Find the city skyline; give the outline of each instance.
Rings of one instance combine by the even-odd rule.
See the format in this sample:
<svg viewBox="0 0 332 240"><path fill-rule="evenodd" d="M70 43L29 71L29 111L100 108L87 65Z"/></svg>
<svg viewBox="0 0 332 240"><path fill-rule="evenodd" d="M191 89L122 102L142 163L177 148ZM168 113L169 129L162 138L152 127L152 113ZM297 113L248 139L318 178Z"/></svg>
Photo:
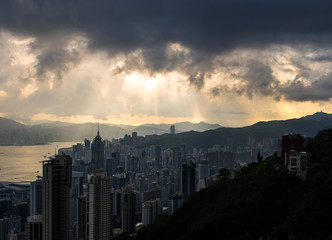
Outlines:
<svg viewBox="0 0 332 240"><path fill-rule="evenodd" d="M185 121L196 122L203 121L233 127L249 125L261 121L297 118L320 111L332 112L332 67L332 18L329 12L332 3L325 1L244 1L178 1L158 2L125 0L120 2L103 0L97 2L71 1L42 2L31 0L27 1L5 1L0 5L0 116L29 124L42 121L59 121L75 123L93 122L137 125L147 123L172 123Z"/></svg>

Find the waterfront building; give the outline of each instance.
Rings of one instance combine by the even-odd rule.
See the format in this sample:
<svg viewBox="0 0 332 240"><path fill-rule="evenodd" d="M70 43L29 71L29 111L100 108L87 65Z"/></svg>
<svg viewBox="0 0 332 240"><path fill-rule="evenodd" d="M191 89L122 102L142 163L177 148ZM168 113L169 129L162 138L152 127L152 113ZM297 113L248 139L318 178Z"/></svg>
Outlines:
<svg viewBox="0 0 332 240"><path fill-rule="evenodd" d="M38 179L35 181L30 183L30 216L43 214L42 213L42 186L43 184L42 179Z"/></svg>

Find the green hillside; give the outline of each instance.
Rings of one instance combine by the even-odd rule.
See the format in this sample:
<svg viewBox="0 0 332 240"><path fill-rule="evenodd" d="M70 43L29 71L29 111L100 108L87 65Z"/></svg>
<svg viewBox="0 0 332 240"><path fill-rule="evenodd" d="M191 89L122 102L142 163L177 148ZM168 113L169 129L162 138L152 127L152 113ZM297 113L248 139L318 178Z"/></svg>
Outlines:
<svg viewBox="0 0 332 240"><path fill-rule="evenodd" d="M233 240L240 239L256 239L332 239L332 151L332 130L326 130L319 133L309 146L312 152L316 162L321 162L322 166L309 170L307 180L303 181L294 175L289 174L283 165L281 159L274 155L259 164L253 163L241 171L238 177L233 180L225 178L211 187L192 195L173 216L160 218L156 224L142 229L133 239L137 240L174 239L229 239ZM123 234L123 240L129 237Z"/></svg>

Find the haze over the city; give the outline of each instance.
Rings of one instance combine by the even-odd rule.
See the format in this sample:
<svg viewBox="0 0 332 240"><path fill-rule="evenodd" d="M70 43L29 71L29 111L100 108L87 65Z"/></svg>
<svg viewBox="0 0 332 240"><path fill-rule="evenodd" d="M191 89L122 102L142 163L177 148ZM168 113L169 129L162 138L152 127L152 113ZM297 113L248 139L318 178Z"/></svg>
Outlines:
<svg viewBox="0 0 332 240"><path fill-rule="evenodd" d="M241 126L264 120L293 118L311 114L317 111L332 112L332 28L331 1L242 0L232 1L172 1L125 0L119 1L83 1L61 0L57 1L17 0L4 0L0 5L0 116L13 119L27 124L41 121L94 122L135 125L145 123L173 123L182 121L218 123L223 126Z"/></svg>

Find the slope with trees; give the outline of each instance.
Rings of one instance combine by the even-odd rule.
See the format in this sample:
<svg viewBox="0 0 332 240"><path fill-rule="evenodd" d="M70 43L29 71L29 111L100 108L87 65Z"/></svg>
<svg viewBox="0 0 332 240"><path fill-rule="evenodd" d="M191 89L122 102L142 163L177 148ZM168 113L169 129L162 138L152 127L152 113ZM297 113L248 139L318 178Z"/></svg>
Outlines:
<svg viewBox="0 0 332 240"><path fill-rule="evenodd" d="M133 239L137 240L162 239L267 239L332 239L332 129L321 132L313 139L308 148L312 151L314 160L322 165L318 167L313 168L308 171L306 180L302 180L296 176L288 173L281 160L276 154L270 157L261 163L252 163L242 170L235 179L222 178L219 182L212 186L190 196L179 210L172 216L160 218L155 225L142 228ZM128 238L128 234L121 237Z"/></svg>

